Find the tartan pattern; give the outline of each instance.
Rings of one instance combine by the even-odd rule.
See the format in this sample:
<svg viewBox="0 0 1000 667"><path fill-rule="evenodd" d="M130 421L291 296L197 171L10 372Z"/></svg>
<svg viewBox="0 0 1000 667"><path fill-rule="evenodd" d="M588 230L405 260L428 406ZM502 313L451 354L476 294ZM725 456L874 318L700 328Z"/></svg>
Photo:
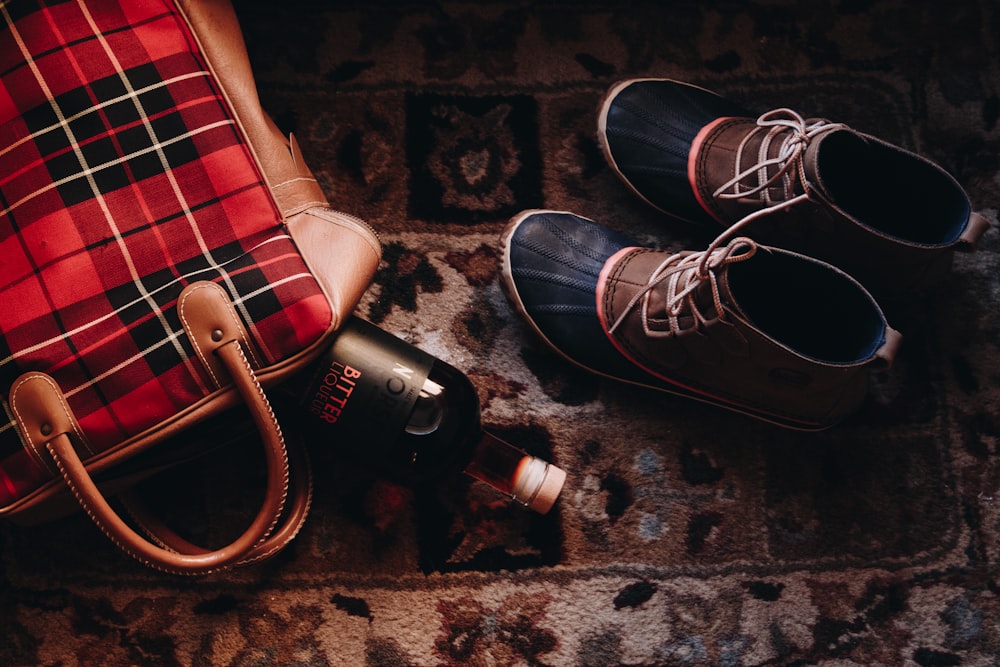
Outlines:
<svg viewBox="0 0 1000 667"><path fill-rule="evenodd" d="M195 280L214 280L227 289L268 364L284 358L319 339L333 320L329 305L284 229L279 212L245 141L186 24L173 5L163 1L72 0L46 3L0 1L0 273L0 388L5 398L14 379L28 370L47 372L59 383L87 438L84 447L94 454L145 431L212 392L174 311L180 290ZM52 477L24 451L16 428L0 419L0 510Z"/></svg>

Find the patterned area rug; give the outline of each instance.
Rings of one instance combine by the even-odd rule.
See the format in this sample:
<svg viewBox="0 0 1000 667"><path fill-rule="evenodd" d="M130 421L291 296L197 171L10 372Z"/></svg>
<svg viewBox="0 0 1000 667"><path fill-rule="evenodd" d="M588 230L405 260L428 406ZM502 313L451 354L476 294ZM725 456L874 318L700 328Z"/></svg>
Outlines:
<svg viewBox="0 0 1000 667"><path fill-rule="evenodd" d="M158 575L120 555L82 515L41 526L0 528L0 665L996 665L1000 654L1000 233L994 225L976 253L957 256L952 278L933 295L915 302L884 304L892 324L906 336L895 367L874 379L869 401L850 422L818 435L789 432L710 407L590 377L553 357L515 317L498 287L498 235L511 214L534 206L575 211L652 244L699 249L710 237L657 213L632 196L606 167L595 139L596 111L604 90L623 77L652 76L695 82L761 111L783 106L841 121L936 160L959 179L978 210L996 225L1000 185L1000 10L989 0L956 3L859 0L728 2L535 3L288 2L239 7L263 102L282 128L294 132L335 207L369 220L382 234L386 257L358 314L468 373L479 393L485 424L500 436L550 458L569 472L566 487L555 509L544 517L510 505L488 488L461 476L429 489L397 486L341 462L332 443L311 443L317 477L312 516L294 545L269 564L194 581ZM242 519L260 479L254 457L228 449L150 482L146 491L172 517L209 541Z"/></svg>

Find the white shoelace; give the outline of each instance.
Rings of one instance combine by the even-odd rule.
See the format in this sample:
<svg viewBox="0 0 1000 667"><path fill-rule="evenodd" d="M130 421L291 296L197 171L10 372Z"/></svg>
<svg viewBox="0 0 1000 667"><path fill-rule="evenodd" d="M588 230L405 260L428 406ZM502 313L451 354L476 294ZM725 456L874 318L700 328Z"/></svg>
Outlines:
<svg viewBox="0 0 1000 667"><path fill-rule="evenodd" d="M726 320L718 280L718 272L727 265L749 259L757 252L758 245L747 237L737 237L723 247L718 247L722 237L718 237L705 251L689 254L677 253L667 256L651 275L646 285L633 296L608 331L609 335L615 331L641 302L641 317L644 333L651 337L663 337L675 335L683 330L680 320L685 311L690 312L696 327L708 322L708 318L699 308L695 295L697 288L705 281L710 282L715 311L719 319ZM667 318L669 330L653 330L649 325L651 309L655 313L663 312ZM656 305L651 306L653 290L666 282L666 296L662 310Z"/></svg>
<svg viewBox="0 0 1000 667"><path fill-rule="evenodd" d="M804 172L803 157L806 148L814 137L839 129L846 129L846 125L821 119L806 119L792 109L780 108L761 115L757 120L758 127L746 135L738 147L734 167L734 177L715 191L712 196L723 200L741 199L757 196L766 208L784 204L795 198L796 175L806 195L811 187ZM750 140L762 132L765 133L757 152L758 163L744 170L739 171ZM771 188L781 180L781 198L776 200L771 196ZM767 158L775 142L779 142L777 157ZM749 187L742 182L757 174L757 184ZM775 166L779 167L772 176L768 176L769 169Z"/></svg>

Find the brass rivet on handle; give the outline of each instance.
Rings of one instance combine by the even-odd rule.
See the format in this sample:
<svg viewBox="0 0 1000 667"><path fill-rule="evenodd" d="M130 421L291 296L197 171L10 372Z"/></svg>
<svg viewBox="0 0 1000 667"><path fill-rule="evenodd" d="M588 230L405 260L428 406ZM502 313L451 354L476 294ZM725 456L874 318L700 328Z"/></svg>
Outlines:
<svg viewBox="0 0 1000 667"><path fill-rule="evenodd" d="M43 436L49 436L53 431L53 426L49 423L43 423L40 427L40 431Z"/></svg>
<svg viewBox="0 0 1000 667"><path fill-rule="evenodd" d="M211 337L214 342L218 342L222 340L224 333L222 330L217 328L212 331Z"/></svg>

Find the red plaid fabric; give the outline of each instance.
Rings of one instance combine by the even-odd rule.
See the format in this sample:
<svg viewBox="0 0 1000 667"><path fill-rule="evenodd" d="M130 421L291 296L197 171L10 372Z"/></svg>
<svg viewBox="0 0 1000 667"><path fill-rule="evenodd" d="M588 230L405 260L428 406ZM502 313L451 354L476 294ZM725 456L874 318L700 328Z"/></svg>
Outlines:
<svg viewBox="0 0 1000 667"><path fill-rule="evenodd" d="M183 20L171 3L158 0L73 0L45 4L16 0L0 4L0 263L0 388L6 396L13 381L25 371L43 371L56 379L87 436L86 448L95 453L143 432L212 392L174 311L179 292L192 281L213 280L226 287L268 364L300 350L326 332L332 317L328 304L283 227L278 210L233 116ZM51 478L52 472L25 452L5 401L7 424L0 420L0 510Z"/></svg>

